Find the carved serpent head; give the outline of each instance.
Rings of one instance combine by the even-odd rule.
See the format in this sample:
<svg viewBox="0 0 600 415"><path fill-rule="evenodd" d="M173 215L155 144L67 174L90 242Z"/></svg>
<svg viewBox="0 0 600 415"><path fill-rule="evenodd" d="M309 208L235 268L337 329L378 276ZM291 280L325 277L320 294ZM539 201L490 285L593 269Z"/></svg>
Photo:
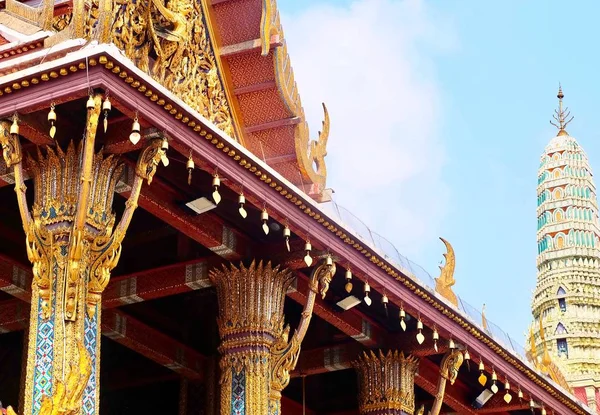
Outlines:
<svg viewBox="0 0 600 415"><path fill-rule="evenodd" d="M450 381L450 384L454 384L458 376L460 368L463 362L464 358L462 352L457 349L453 349L447 353L442 361L440 371L441 376Z"/></svg>

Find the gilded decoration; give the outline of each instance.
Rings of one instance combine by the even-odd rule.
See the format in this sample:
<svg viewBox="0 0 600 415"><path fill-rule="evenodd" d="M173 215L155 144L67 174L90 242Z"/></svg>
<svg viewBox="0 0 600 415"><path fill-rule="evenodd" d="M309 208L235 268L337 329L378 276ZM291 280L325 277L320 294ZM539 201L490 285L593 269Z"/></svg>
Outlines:
<svg viewBox="0 0 600 415"><path fill-rule="evenodd" d="M537 350L533 325L530 326L529 334L528 338L529 342L529 350L526 352L528 360L533 364L535 368L545 375L550 377L555 382L566 390L571 392L572 390L561 370L552 359L546 345L547 345L543 325L543 319L539 318L539 336L542 347L541 354Z"/></svg>
<svg viewBox="0 0 600 415"><path fill-rule="evenodd" d="M216 60L203 13L201 2L191 2L184 0L170 0L166 2L158 0L136 2L122 1L117 3L112 19L110 39L118 47L141 69L145 71L199 113L232 138L236 137L229 105L218 69Z"/></svg>
<svg viewBox="0 0 600 415"><path fill-rule="evenodd" d="M210 40L203 9L200 1L174 0L150 0L136 1L114 0L74 0L70 12L54 17L54 0L45 0L37 7L28 6L15 0L7 0L7 10L45 30L55 30L55 34L46 40L46 47L52 46L69 39L85 38L104 43L114 43L141 69L146 72L199 113L232 138L236 138L231 112L217 64L213 47Z"/></svg>
<svg viewBox="0 0 600 415"><path fill-rule="evenodd" d="M444 256L446 263L440 267L441 272L439 277L435 279L436 285L435 290L452 304L456 307L458 307L458 299L452 288L456 282L454 278L455 262L455 257L454 250L450 243L443 238L439 238L446 245L447 252Z"/></svg>
<svg viewBox="0 0 600 415"><path fill-rule="evenodd" d="M109 55L89 58L89 66L102 65L113 76L140 92L145 93L148 102L158 102L153 100L158 99L162 108L169 109L173 120L180 120L196 133L198 138L208 141L213 147L222 151L250 175L254 176L285 198L290 205L300 210L322 228L327 230L398 282L422 301L427 302L438 312L443 313L447 318L461 327L468 335L472 336L487 347L496 355L519 371L536 385L545 388L550 395L574 413L582 415L586 413L575 401L557 390L551 388L545 377L525 365L487 335L476 325L417 285L385 260L354 239L341 228L330 222L309 207L301 194L296 193L278 181L268 172L263 171L243 154L229 147L228 143L212 135L212 131L201 125L194 115L183 110L176 111L172 108L173 100L159 91L153 91L151 86L144 79L125 72L122 68L116 66ZM51 70L29 76L19 83L5 84L0 91L0 95L25 93L29 89L40 85L40 79L44 81L58 77L58 72ZM68 68L63 68L65 76L86 68L85 60L75 62ZM17 189L25 189L24 185L20 186L16 185ZM19 170L16 165L14 171L16 176ZM22 182L16 179L16 183Z"/></svg>
<svg viewBox="0 0 600 415"><path fill-rule="evenodd" d="M284 322L283 307L287 290L293 279L293 275L288 270L282 270L267 263L253 261L248 268L242 264L238 267L232 265L228 268L223 266L222 270L213 270L208 274L217 290L219 309L218 323L221 340L219 350L221 354L221 414L229 414L232 407L241 403L247 414L280 414L281 391L288 385L290 378L289 372L295 368L300 351L300 346L310 323L316 295L325 296L335 271L335 265L322 264L314 269L309 285L309 292L299 325L290 340L289 337L290 328ZM244 395L245 399L240 399L240 393Z"/></svg>
<svg viewBox="0 0 600 415"><path fill-rule="evenodd" d="M37 156L27 156L27 163L33 179L34 199L29 210L23 175L23 159L19 140L17 115L11 122L3 121L0 125L0 142L6 164L13 168L18 203L26 236L26 250L33 269L31 317L25 387L24 414L97 414L99 397L100 298L110 279L110 273L118 263L122 243L137 205L137 200L144 180L150 181L164 152L159 139L150 141L139 157L131 193L124 212L117 224L112 208L115 187L124 167L115 156L93 153L101 108L101 95L95 95L88 100L87 120L83 140L76 146L72 141L64 152L59 146L37 149Z"/></svg>
<svg viewBox="0 0 600 415"><path fill-rule="evenodd" d="M304 177L324 189L327 173L325 161L327 143L329 135L330 124L329 113L323 103L324 117L322 129L319 133L317 140L310 140L310 134L304 111L299 94L286 44L283 39L283 44L275 48L272 52L274 56L276 80L278 91L290 113L302 120L296 127L295 140L296 157L302 173ZM277 34L284 39L283 30L278 9L275 0L262 0L261 37L262 55L267 56L270 52L270 41L272 36Z"/></svg>
<svg viewBox="0 0 600 415"><path fill-rule="evenodd" d="M390 351L384 354L381 350L377 353L372 351L363 353L353 364L358 374L359 393L358 397L360 414L373 414L396 413L402 411L410 415L414 413L415 407L414 378L419 366L419 360L412 356L405 356L402 352Z"/></svg>
<svg viewBox="0 0 600 415"><path fill-rule="evenodd" d="M448 381L452 386L457 378L464 359L463 353L457 349L452 349L446 353L441 363L440 370L440 374L437 385L437 389L433 405L429 415L439 415L441 410L445 394L446 387Z"/></svg>
<svg viewBox="0 0 600 415"><path fill-rule="evenodd" d="M77 352L75 361L70 362L64 382L60 380L56 381L55 391L52 397L44 396L42 399L39 415L78 415L82 412L80 403L84 394L86 386L92 373L92 368L90 358L88 353L82 342L78 342ZM17 415L10 405L7 409L7 415Z"/></svg>

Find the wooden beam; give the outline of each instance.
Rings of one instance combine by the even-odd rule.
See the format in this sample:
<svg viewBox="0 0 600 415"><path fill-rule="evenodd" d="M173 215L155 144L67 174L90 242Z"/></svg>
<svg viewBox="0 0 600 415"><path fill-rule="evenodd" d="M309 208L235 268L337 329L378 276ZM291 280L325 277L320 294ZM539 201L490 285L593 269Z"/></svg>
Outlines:
<svg viewBox="0 0 600 415"><path fill-rule="evenodd" d="M159 364L189 379L202 379L205 357L189 347L173 339L159 331L142 323L120 311L114 310L103 310L101 322L102 334Z"/></svg>
<svg viewBox="0 0 600 415"><path fill-rule="evenodd" d="M263 91L263 90L272 89L277 87L275 81L269 81L261 83L255 84L245 86L234 89L233 93L237 96L249 93Z"/></svg>
<svg viewBox="0 0 600 415"><path fill-rule="evenodd" d="M207 248L217 255L227 260L238 260L245 257L251 244L245 236L225 224L223 220L214 213L208 212L201 215L197 215L185 209L182 205L183 198L161 182L159 178L155 178L151 186L144 186L138 201L139 206L174 228ZM132 166L128 166L123 185L117 187L117 192L125 197L129 197L134 175Z"/></svg>
<svg viewBox="0 0 600 415"><path fill-rule="evenodd" d="M107 309L178 294L213 286L208 277L208 270L212 267L217 265L214 260L200 259L150 270L142 271L124 276L112 278L103 295L102 306Z"/></svg>
<svg viewBox="0 0 600 415"><path fill-rule="evenodd" d="M16 331L24 330L27 326L29 320L30 308L28 304L18 299L12 299L0 302L0 334Z"/></svg>
<svg viewBox="0 0 600 415"><path fill-rule="evenodd" d="M334 310L317 295L314 307L314 314L318 316L344 333L358 342L367 347L375 347L380 346L385 342L386 334L381 328L356 310L352 309L347 311L341 312ZM306 301L306 296L309 291L308 286L309 277L297 271L297 276L296 284L288 290L288 296L303 305Z"/></svg>
<svg viewBox="0 0 600 415"><path fill-rule="evenodd" d="M262 45L262 39L255 39L242 42L221 47L219 51L221 57L227 58L230 57L253 52L257 51L261 51ZM283 45L283 42L279 34L275 34L270 37L270 48L274 48Z"/></svg>
<svg viewBox="0 0 600 415"><path fill-rule="evenodd" d="M444 399L444 403L462 415L475 415L477 412L471 407L468 396L460 391L469 389L457 379L454 385L447 384ZM437 394L438 388L437 384L439 376L439 367L428 359L425 358L420 360L419 370L415 377L415 383L431 395L435 397Z"/></svg>
<svg viewBox="0 0 600 415"><path fill-rule="evenodd" d="M352 363L364 349L358 342L351 342L338 345L302 351L299 357L298 363L295 370L291 374L292 377L308 376L329 372L348 369L352 367Z"/></svg>
<svg viewBox="0 0 600 415"><path fill-rule="evenodd" d="M302 122L302 118L298 117L291 117L289 118L285 118L278 120L255 125L246 127L245 130L246 133L254 133L270 129L273 129L283 127L296 125Z"/></svg>

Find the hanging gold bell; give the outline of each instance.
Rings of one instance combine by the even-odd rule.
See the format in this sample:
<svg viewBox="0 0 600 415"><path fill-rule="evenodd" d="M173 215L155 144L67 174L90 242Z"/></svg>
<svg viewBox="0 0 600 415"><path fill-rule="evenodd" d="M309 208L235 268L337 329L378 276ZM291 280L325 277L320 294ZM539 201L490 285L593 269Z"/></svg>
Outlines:
<svg viewBox="0 0 600 415"><path fill-rule="evenodd" d="M311 245L310 241L307 240L305 244L305 249L304 247L305 253L304 260L305 264L309 267L312 265L313 261L312 256L311 258L310 253L312 249L312 245Z"/></svg>
<svg viewBox="0 0 600 415"><path fill-rule="evenodd" d="M370 306L372 303L372 301L370 297L369 296L370 290L370 286L368 282L365 282L364 287L364 292L365 296L364 297L364 301L367 306Z"/></svg>
<svg viewBox="0 0 600 415"><path fill-rule="evenodd" d="M129 138L130 142L134 145L137 145L141 138L140 132L141 128L137 116L134 119L132 126L131 132Z"/></svg>
<svg viewBox="0 0 600 415"><path fill-rule="evenodd" d="M55 111L55 104L51 102L50 110L47 118L51 125L49 133L50 137L53 138L55 137L56 129L55 123L57 119L57 115Z"/></svg>
<svg viewBox="0 0 600 415"><path fill-rule="evenodd" d="M108 114L112 108L112 105L107 95L102 105L102 109L104 113L104 119L103 124L105 134L107 132L108 122Z"/></svg>
<svg viewBox="0 0 600 415"><path fill-rule="evenodd" d="M13 123L11 124L10 131L10 135L17 136L19 135L19 128L18 121L18 117L15 115L13 118Z"/></svg>
<svg viewBox="0 0 600 415"><path fill-rule="evenodd" d="M422 333L423 328L423 324L420 318L420 316L417 323L417 327L418 333L416 336L417 342L422 345L425 339L424 335Z"/></svg>
<svg viewBox="0 0 600 415"><path fill-rule="evenodd" d="M220 179L217 173L215 173L213 177L212 183L213 191L212 196L215 203L215 204L219 204L221 200L221 196L219 192L220 183ZM268 233L268 232L269 231L265 232Z"/></svg>
<svg viewBox="0 0 600 415"><path fill-rule="evenodd" d="M247 211L246 211L244 206L246 201L243 193L240 193L238 197L238 202L239 208L238 210L241 216L245 219L247 216Z"/></svg>
<svg viewBox="0 0 600 415"><path fill-rule="evenodd" d="M269 217L267 210L264 208L261 213L262 228L264 233L267 235L268 235L269 231L268 221Z"/></svg>
<svg viewBox="0 0 600 415"><path fill-rule="evenodd" d="M406 331L407 327L405 320L406 316L405 310L401 307L399 313L400 321L400 325L403 331Z"/></svg>
<svg viewBox="0 0 600 415"><path fill-rule="evenodd" d="M92 95L90 94L86 104L87 109L90 110L94 109L95 105L95 103Z"/></svg>
<svg viewBox="0 0 600 415"><path fill-rule="evenodd" d="M161 161L165 167L168 167L170 162L166 153L167 152L169 148L168 140L165 136L162 141L161 148L162 151L161 156Z"/></svg>
<svg viewBox="0 0 600 415"><path fill-rule="evenodd" d="M195 165L194 161L192 157L192 154L191 151L189 157L187 161L186 167L188 171L188 185L191 185L192 177L193 170L195 169Z"/></svg>
<svg viewBox="0 0 600 415"><path fill-rule="evenodd" d="M285 241L286 247L289 253L291 251L289 242L291 235L291 231L288 225L285 225L283 230L283 234Z"/></svg>
<svg viewBox="0 0 600 415"><path fill-rule="evenodd" d="M350 269L351 268L347 268L345 272L345 278L346 282L345 286L345 290L348 294L351 293L353 286L352 281L351 283L352 277L352 273Z"/></svg>

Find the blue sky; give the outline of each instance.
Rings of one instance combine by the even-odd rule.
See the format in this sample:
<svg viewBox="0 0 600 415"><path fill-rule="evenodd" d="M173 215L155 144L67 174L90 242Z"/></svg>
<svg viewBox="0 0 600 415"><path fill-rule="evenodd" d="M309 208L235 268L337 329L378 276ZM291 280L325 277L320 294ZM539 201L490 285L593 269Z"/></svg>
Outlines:
<svg viewBox="0 0 600 415"><path fill-rule="evenodd" d="M333 120L329 144L329 185L336 190L336 199L397 245L400 251L436 276L444 246L436 238L442 235L452 243L457 254L456 292L475 307L487 303L487 316L521 342L530 320L530 301L536 278L536 182L539 156L556 131L548 122L558 102L555 98L559 80L566 95L565 102L575 117L568 130L586 150L595 172L600 171L600 84L598 80L600 27L597 23L600 4L591 0L566 3L558 1L400 0L278 0L289 50L313 136L319 127L321 99L327 103Z"/></svg>

